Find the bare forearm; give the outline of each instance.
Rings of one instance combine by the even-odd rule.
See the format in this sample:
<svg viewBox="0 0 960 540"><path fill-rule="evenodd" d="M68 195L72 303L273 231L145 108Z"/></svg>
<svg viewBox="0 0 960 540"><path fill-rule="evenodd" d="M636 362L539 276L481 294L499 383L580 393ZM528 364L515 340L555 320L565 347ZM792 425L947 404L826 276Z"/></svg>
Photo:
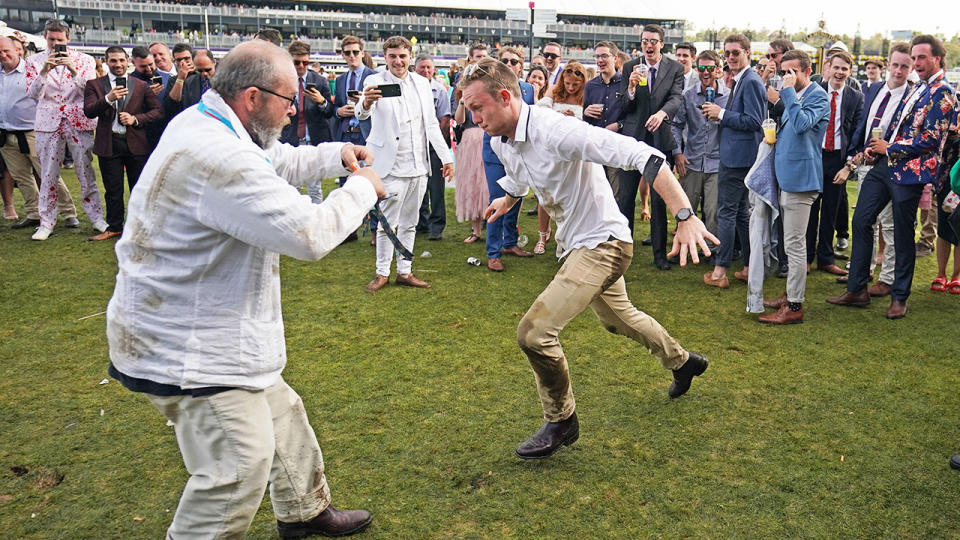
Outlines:
<svg viewBox="0 0 960 540"><path fill-rule="evenodd" d="M663 199L672 214L676 214L681 208L689 208L691 205L679 182L666 165L665 163L660 169L653 183L653 187Z"/></svg>

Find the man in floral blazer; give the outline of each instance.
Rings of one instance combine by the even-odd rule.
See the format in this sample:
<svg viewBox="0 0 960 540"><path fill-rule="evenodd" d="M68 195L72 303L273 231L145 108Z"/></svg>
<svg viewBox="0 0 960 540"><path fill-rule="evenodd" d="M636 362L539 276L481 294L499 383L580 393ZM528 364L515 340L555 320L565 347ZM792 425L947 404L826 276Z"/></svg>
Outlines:
<svg viewBox="0 0 960 540"><path fill-rule="evenodd" d="M861 306L871 303L867 287L872 245L872 225L885 205L892 200L894 220L895 274L891 292L891 304L886 316L891 320L905 317L915 263L914 239L918 204L925 184L935 182L947 133L957 114L955 93L944 78L945 49L940 39L927 35L918 35L911 41L911 56L920 81L913 90L905 94L883 139L872 138L865 154L878 158L876 165L864 179L853 219L854 238L847 292L838 297L829 298L828 303Z"/></svg>

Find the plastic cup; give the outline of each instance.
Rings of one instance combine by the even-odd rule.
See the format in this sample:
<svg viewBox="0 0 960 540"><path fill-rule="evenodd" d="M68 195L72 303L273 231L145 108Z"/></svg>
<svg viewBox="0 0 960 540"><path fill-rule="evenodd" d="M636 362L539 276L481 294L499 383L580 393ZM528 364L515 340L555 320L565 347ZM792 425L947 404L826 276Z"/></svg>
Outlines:
<svg viewBox="0 0 960 540"><path fill-rule="evenodd" d="M762 127L764 135L764 140L766 143L771 145L776 143L777 139L776 134L776 124L775 120L769 118L762 121Z"/></svg>
<svg viewBox="0 0 960 540"><path fill-rule="evenodd" d="M634 72L638 72L641 76L638 82L638 86L647 86L647 76L649 69L646 63L641 63L634 66Z"/></svg>
<svg viewBox="0 0 960 540"><path fill-rule="evenodd" d="M883 134L882 135L882 131L879 127L875 127L871 129L871 138L876 139L881 139Z"/></svg>

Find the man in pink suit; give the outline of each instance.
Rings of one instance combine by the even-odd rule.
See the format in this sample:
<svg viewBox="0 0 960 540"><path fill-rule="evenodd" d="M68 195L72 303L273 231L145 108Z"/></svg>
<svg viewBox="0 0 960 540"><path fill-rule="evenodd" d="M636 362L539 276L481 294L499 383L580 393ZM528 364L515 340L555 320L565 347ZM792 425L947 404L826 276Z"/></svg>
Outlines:
<svg viewBox="0 0 960 540"><path fill-rule="evenodd" d="M39 199L40 226L32 237L35 240L47 240L57 222L57 184L66 146L70 148L76 164L75 170L81 186L83 207L95 229L101 233L108 227L103 217L100 197L92 164L91 150L93 146L96 120L87 118L83 110L84 89L87 81L96 78L95 62L91 56L66 48L69 38L69 28L60 21L52 20L45 25L44 36L47 41L47 51L28 58L26 76L27 94L38 101L35 126L37 151L41 167L41 184Z"/></svg>

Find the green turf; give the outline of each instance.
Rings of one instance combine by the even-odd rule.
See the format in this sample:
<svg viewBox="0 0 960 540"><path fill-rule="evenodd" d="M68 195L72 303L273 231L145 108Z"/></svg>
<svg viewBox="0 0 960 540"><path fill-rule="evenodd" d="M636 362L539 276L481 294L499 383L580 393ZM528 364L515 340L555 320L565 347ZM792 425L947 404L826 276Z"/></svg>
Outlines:
<svg viewBox="0 0 960 540"><path fill-rule="evenodd" d="M761 326L745 310L745 285L735 281L725 292L702 285L703 267L655 271L649 248L640 248L626 279L634 304L657 318L685 347L707 354L711 367L680 400L666 398L670 375L636 343L607 333L589 311L574 320L560 335L570 362L581 425L581 440L547 460L528 463L514 458L513 448L540 425L540 412L532 374L514 339L517 321L559 267L553 256L506 260L502 275L465 264L467 256L483 257L483 244L463 245L470 226L454 222L451 190L448 205L451 220L440 243L418 236L415 252L431 251L432 257L415 261L415 274L433 284L429 291L390 286L372 296L362 288L373 275L374 255L367 237L338 249L318 263L283 260L283 305L289 360L284 377L302 396L324 452L335 505L370 508L376 519L364 537L573 538L614 537L960 537L960 473L950 470L946 460L960 449L957 422L960 399L956 349L960 297L926 290L936 271L933 257L919 260L909 315L902 321L885 320L886 299L864 309L829 307L823 299L842 290L829 275L814 272L808 282L805 324L782 328ZM0 230L0 353L0 538L162 538L187 477L171 429L146 400L106 378L107 352L103 315L78 320L106 309L116 271L113 242L87 243L91 226L84 218L80 231L58 228L46 243L30 242L30 231ZM275 538L268 496L248 537ZM523 214L521 230L535 239L535 219ZM784 280L770 279L767 295L780 294ZM78 193L75 177L67 173L68 184Z"/></svg>

